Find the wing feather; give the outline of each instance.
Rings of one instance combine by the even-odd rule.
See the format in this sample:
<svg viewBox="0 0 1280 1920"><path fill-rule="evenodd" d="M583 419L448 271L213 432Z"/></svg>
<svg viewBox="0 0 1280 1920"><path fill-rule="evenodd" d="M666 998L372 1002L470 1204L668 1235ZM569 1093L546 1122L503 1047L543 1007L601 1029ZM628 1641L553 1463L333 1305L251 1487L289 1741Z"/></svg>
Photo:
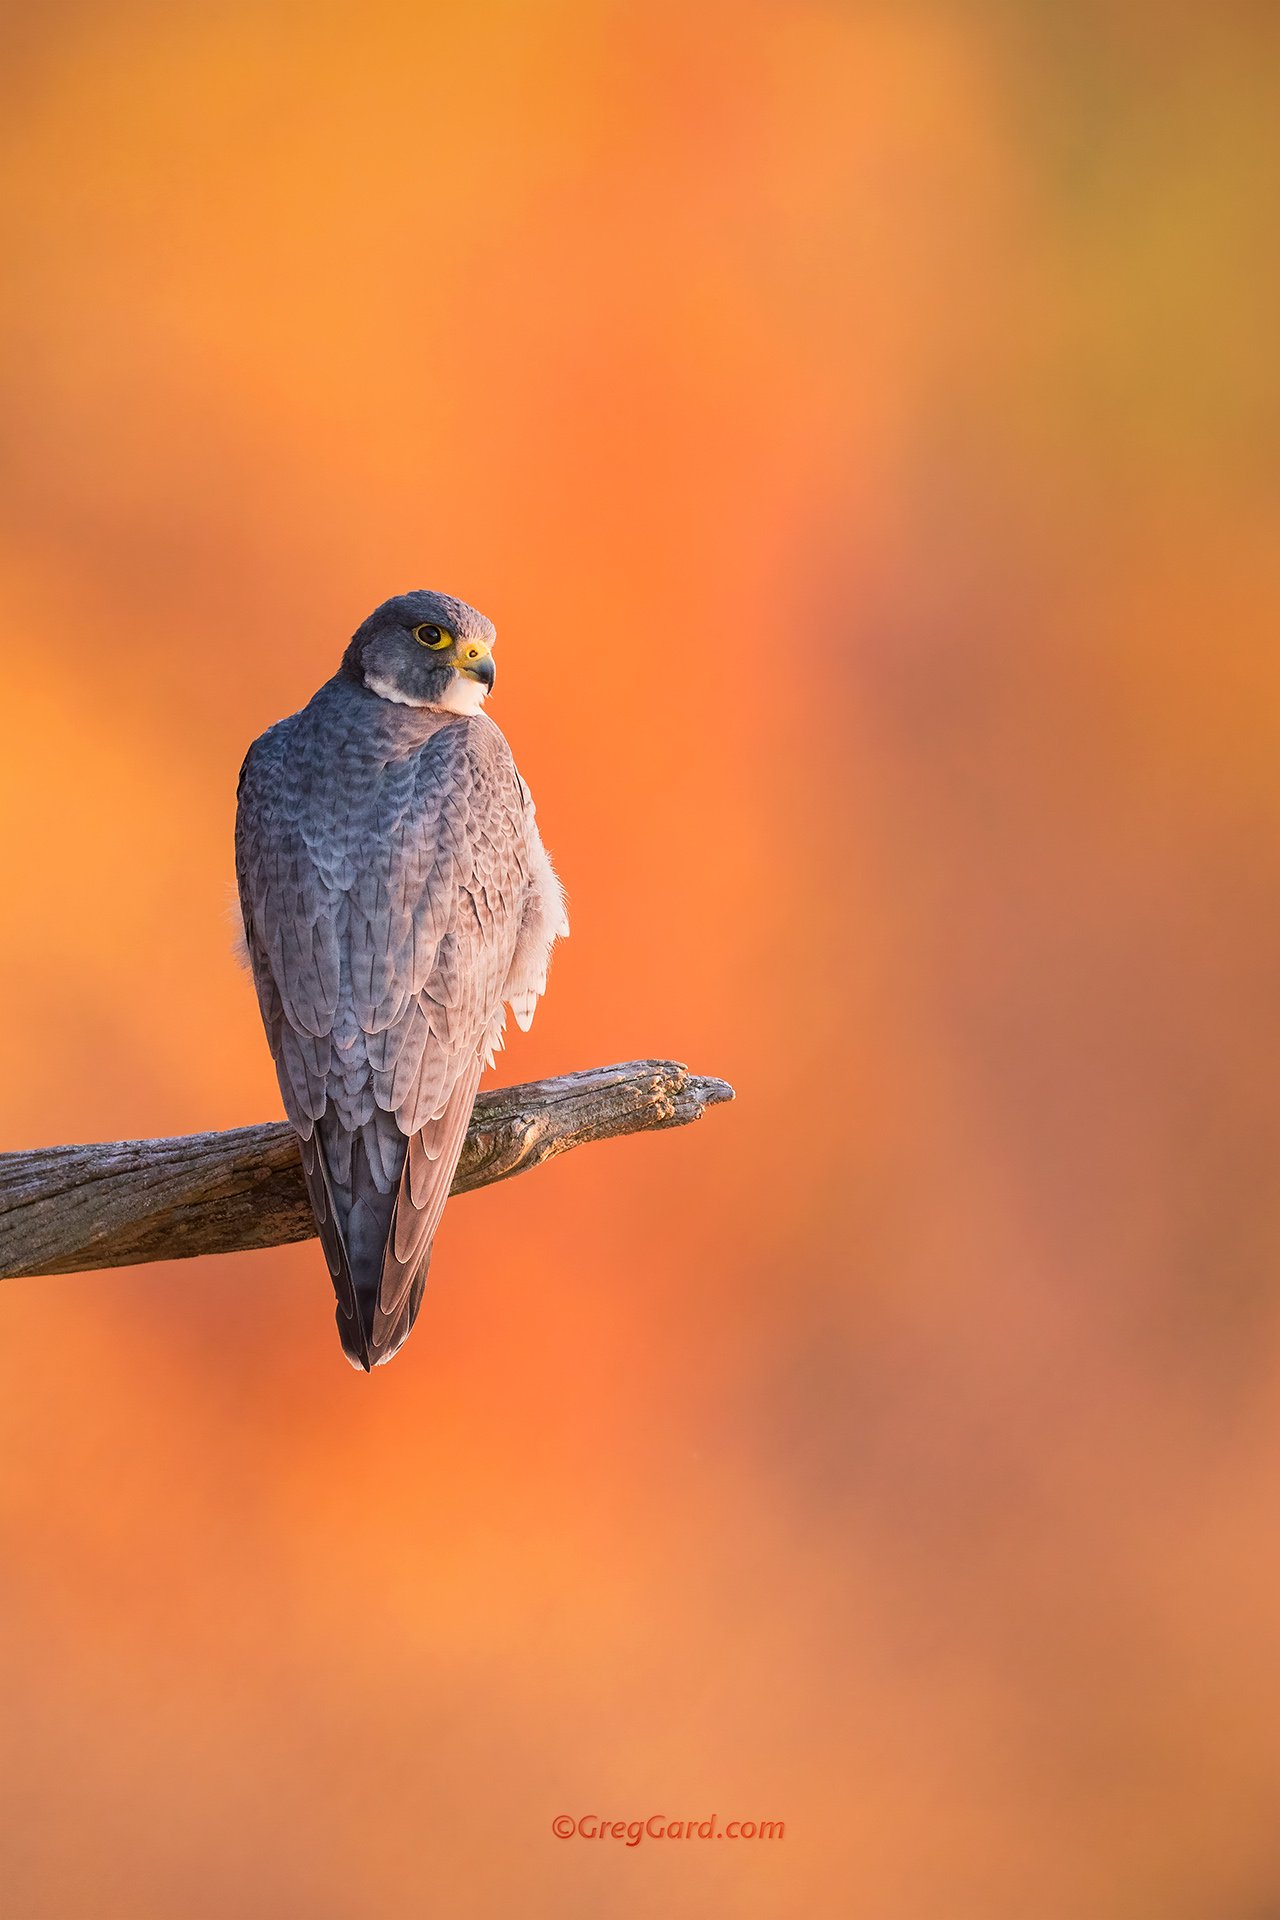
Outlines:
<svg viewBox="0 0 1280 1920"><path fill-rule="evenodd" d="M411 1328L485 1061L502 1040L504 994L529 910L531 811L500 731L483 716L442 721L334 682L304 710L257 741L243 769L237 827L237 861L250 961L288 1115L308 1147L303 1169L338 1301L339 1328L348 1354L364 1368L390 1357Z"/></svg>

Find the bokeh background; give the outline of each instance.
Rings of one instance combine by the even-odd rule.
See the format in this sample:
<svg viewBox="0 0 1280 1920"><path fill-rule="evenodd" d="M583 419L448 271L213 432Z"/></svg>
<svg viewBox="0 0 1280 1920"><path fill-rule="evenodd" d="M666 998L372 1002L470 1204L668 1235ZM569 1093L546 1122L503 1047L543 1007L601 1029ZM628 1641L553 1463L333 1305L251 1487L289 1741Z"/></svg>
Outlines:
<svg viewBox="0 0 1280 1920"><path fill-rule="evenodd" d="M0 71L3 1147L204 1129L280 1111L251 992L231 957L231 817L244 746L327 677L350 630L384 594L428 584L471 598L499 624L498 703L571 894L575 927L532 1035L502 1057L509 1079L658 1052L732 1079L739 1101L688 1132L603 1145L449 1210L420 1327L402 1358L370 1381L343 1363L316 1247L0 1288L0 1858L11 1917L863 1915L882 1920L1266 1920L1280 1910L1280 1352L1278 308L1274 208L1280 14L1250 0L969 0L271 5L66 1L5 13ZM786 1820L779 1843L557 1840L562 1813Z"/></svg>

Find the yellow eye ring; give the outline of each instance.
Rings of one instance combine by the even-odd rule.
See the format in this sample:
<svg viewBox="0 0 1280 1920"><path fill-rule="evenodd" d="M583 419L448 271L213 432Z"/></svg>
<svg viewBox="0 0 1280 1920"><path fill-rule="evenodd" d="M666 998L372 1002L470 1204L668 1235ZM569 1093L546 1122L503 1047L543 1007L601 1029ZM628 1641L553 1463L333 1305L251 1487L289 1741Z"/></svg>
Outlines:
<svg viewBox="0 0 1280 1920"><path fill-rule="evenodd" d="M421 644L433 650L442 650L451 644L453 637L449 631L434 624L425 624L414 629L414 638Z"/></svg>

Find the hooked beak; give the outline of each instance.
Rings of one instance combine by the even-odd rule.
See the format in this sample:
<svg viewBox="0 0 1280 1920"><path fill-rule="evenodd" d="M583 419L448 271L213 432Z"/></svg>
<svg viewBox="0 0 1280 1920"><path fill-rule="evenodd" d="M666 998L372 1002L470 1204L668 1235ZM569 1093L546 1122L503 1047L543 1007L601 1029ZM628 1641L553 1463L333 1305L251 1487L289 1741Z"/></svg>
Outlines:
<svg viewBox="0 0 1280 1920"><path fill-rule="evenodd" d="M483 685L487 693L493 689L496 670L492 655L488 647L482 642L469 642L458 650L457 665L460 672Z"/></svg>

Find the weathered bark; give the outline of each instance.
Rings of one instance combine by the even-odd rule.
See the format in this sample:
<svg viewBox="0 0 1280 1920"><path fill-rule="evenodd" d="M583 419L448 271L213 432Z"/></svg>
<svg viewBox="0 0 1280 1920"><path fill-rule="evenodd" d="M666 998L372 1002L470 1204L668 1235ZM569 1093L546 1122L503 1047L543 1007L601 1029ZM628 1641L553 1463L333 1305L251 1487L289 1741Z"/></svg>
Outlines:
<svg viewBox="0 0 1280 1920"><path fill-rule="evenodd" d="M61 1273L257 1248L303 1240L314 1234L294 1132L281 1122L183 1137L51 1147L0 1155L0 1277ZM711 1105L734 1098L724 1081L692 1076L679 1063L647 1060L600 1068L479 1094L452 1191L456 1194L511 1177L581 1144L638 1131L688 1124Z"/></svg>

